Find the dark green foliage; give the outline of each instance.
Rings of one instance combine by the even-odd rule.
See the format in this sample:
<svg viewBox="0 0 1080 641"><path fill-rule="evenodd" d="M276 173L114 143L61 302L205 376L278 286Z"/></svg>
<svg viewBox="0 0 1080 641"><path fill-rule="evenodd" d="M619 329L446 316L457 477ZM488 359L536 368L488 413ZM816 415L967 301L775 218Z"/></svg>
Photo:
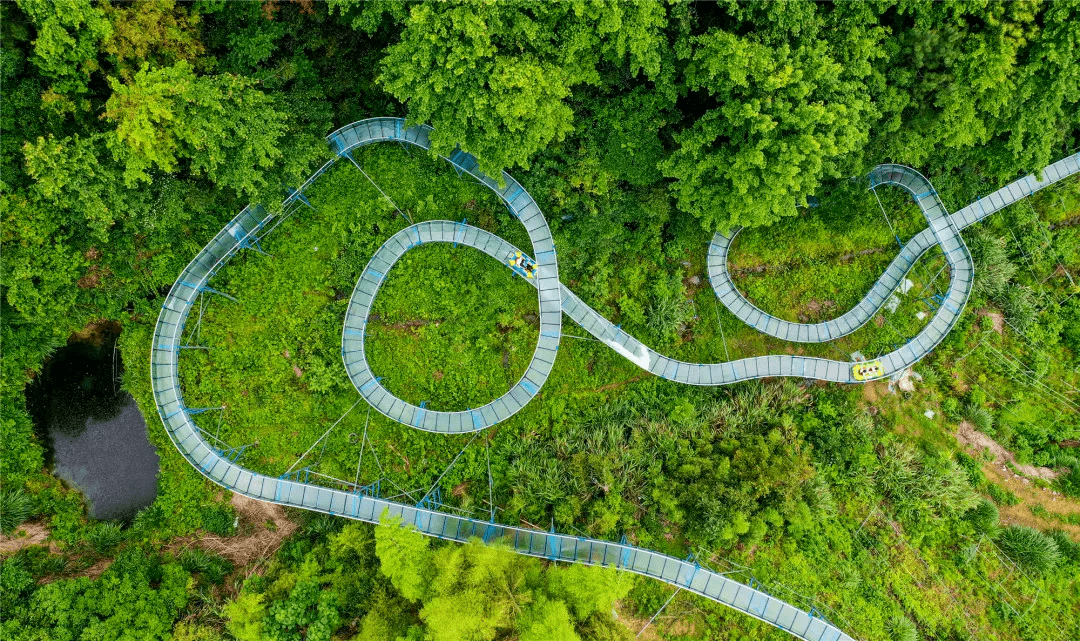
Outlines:
<svg viewBox="0 0 1080 641"><path fill-rule="evenodd" d="M1059 457L1059 464L1064 464L1068 471L1057 478L1056 483L1057 487L1064 493L1069 496L1076 497L1080 497L1080 457Z"/></svg>
<svg viewBox="0 0 1080 641"><path fill-rule="evenodd" d="M972 508L964 515L966 520L971 523L976 533L980 535L985 535L993 537L997 531L999 516L999 511L997 506L989 500L983 499L976 506Z"/></svg>
<svg viewBox="0 0 1080 641"><path fill-rule="evenodd" d="M338 126L372 115L405 115L434 125L435 152L447 154L459 143L490 169L513 166L552 224L563 282L610 319L672 357L701 363L790 350L835 359L843 352L883 353L917 332L917 301L833 345L790 345L765 338L716 305L705 278L704 255L711 229L748 225L732 249L737 283L762 309L791 320L825 320L854 304L895 253L893 235L858 175L884 159L914 165L933 180L950 210L1077 147L1080 21L1075 3L501 3L115 2L0 2L0 146L3 274L0 485L33 494L24 517L20 499L0 494L3 530L38 511L59 544L86 540L122 557L97 581L59 578L97 554L51 555L38 545L2 562L2 638L214 638L225 562L192 549L167 564L137 552L200 530L228 537L236 517L212 485L179 456L155 420L145 356L161 295L197 249L249 200L269 207L329 157L323 136ZM995 511L972 487L1009 506L1021 499L986 480L978 460L949 454L952 439L914 407L938 403L949 420L968 419L1026 462L1068 468L1055 487L1080 496L1080 464L1056 444L1080 436L1074 415L1055 406L1046 391L1077 388L1080 304L1057 265L1076 275L1080 253L1075 180L996 216L967 234L976 262L974 308L999 307L1012 327L999 336L969 312L931 358L932 369L903 410L840 388L767 383L720 390L689 389L650 378L602 345L567 338L548 386L518 417L484 434L441 481L444 501L487 518L486 447L490 443L497 520L635 541L682 557L690 549L753 566L754 572L830 602L865 638L964 638L964 615L936 597L948 592L977 614L976 638L1045 638L1057 613L1075 611L1075 597L1048 583L1025 620L985 605L979 554L953 565L974 534L994 532ZM276 476L356 398L340 364L340 315L367 257L404 222L366 180L344 162L307 191L318 211L304 210L266 242L272 257L245 252L215 279L240 302L211 301L199 340L215 349L181 359L188 404L229 408L197 419L235 444L259 441L242 463ZM536 563L477 546L425 549L431 568L381 549L371 528L314 515L223 611L236 639L390 639L478 630L521 639L626 637L608 615L621 578L578 568L538 569ZM476 408L519 378L536 338L535 291L475 251L425 246L402 259L378 299L368 341L373 365L393 392L440 409ZM159 498L127 529L86 523L80 499L49 476L20 392L49 353L92 319L121 320L126 387L139 401L162 459ZM390 197L416 220L465 218L527 249L524 232L493 196L424 156L384 145L355 155ZM428 488L465 442L421 434L375 415L361 478ZM361 404L312 458L317 470L352 479L366 416ZM696 600L691 619L699 636L764 637L764 626ZM878 190L902 243L926 223L898 192ZM647 619L671 593L650 582L625 605ZM935 249L912 272L919 290L943 262ZM911 581L922 565L923 556L944 590ZM1054 532L1064 568L1076 551ZM206 595L184 612L193 585ZM1029 504L1032 514L1053 519L1055 512Z"/></svg>
<svg viewBox="0 0 1080 641"><path fill-rule="evenodd" d="M234 510L227 505L213 504L203 509L201 513L202 522L201 527L208 532L222 536L229 536L235 533L235 529L234 524L237 517Z"/></svg>
<svg viewBox="0 0 1080 641"><path fill-rule="evenodd" d="M19 487L5 487L0 493L0 533L10 534L20 525L32 516L34 511L32 497Z"/></svg>
<svg viewBox="0 0 1080 641"><path fill-rule="evenodd" d="M4 638L16 641L47 639L61 641L96 638L143 640L149 641L170 639L173 624L187 603L191 576L177 563L166 563L136 549L123 552L98 579L79 578L58 580L35 589L23 584L22 591L27 596L10 608L5 608L5 617L0 629Z"/></svg>
<svg viewBox="0 0 1080 641"><path fill-rule="evenodd" d="M1009 525L1001 530L996 540L1000 548L1014 561L1026 570L1042 574L1046 574L1053 570L1061 559L1061 554L1055 538L1035 529L1020 525Z"/></svg>
<svg viewBox="0 0 1080 641"><path fill-rule="evenodd" d="M993 416L990 411L986 408L971 402L963 406L963 416L968 420L980 431L992 436L994 435L994 427Z"/></svg>
<svg viewBox="0 0 1080 641"><path fill-rule="evenodd" d="M210 583L220 584L233 568L232 563L227 559L219 555L201 548L189 548L181 553L177 559L181 566L187 571L193 574L199 574L201 578Z"/></svg>

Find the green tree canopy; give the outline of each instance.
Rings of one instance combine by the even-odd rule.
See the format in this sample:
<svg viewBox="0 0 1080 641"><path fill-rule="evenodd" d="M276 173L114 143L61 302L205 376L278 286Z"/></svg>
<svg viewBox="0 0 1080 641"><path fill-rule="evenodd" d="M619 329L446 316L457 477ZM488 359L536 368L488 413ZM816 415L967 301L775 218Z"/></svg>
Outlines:
<svg viewBox="0 0 1080 641"><path fill-rule="evenodd" d="M379 82L408 107L410 120L434 125L433 151L446 155L458 144L477 156L488 173L517 164L527 168L529 156L553 142L561 141L573 128L573 111L567 101L575 85L600 83L600 64L628 65L631 73L657 79L665 41L660 30L665 26L665 8L656 1L618 4L581 0L570 3L491 2L487 3L460 2L413 5L405 22L400 42L388 48Z"/></svg>

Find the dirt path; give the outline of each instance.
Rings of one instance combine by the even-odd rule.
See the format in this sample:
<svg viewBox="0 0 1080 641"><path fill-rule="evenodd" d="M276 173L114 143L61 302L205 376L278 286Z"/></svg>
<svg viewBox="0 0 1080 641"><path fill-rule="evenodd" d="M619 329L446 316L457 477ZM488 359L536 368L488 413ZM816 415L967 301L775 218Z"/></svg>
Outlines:
<svg viewBox="0 0 1080 641"><path fill-rule="evenodd" d="M288 519L282 506L254 500L235 493L230 501L238 514L238 535L224 537L212 534L184 537L169 546L169 550L178 554L187 548L198 547L220 554L233 562L237 569L247 568L244 576L249 576L258 570L262 563L272 555L297 528L297 524Z"/></svg>
<svg viewBox="0 0 1080 641"><path fill-rule="evenodd" d="M0 535L0 555L13 554L26 547L30 546L43 544L49 535L49 531L41 524L28 523L19 526L12 535Z"/></svg>
<svg viewBox="0 0 1080 641"><path fill-rule="evenodd" d="M1010 464L1026 476L1048 480L1054 479L1060 474L1050 468L1021 464L1017 463L1014 455L988 436L976 430L974 426L968 421L962 421L959 425L956 435L957 440L963 445L979 453L984 450L989 450L999 462ZM1003 467L1002 464L995 467Z"/></svg>
<svg viewBox="0 0 1080 641"><path fill-rule="evenodd" d="M1012 453L985 435L975 430L973 425L965 421L959 425L956 435L957 439L969 452L977 454L989 449L995 457L994 461L983 464L982 469L988 480L1016 495L1020 500L1020 504L1009 506L999 506L1001 522L1005 524L1019 524L1040 529L1061 529L1069 533L1074 540L1080 541L1080 526L1067 524L1058 520L1037 517L1031 511L1031 506L1040 505L1052 514L1066 515L1080 513L1080 502L1071 499L1052 489L1038 487L1032 483L1031 478L1051 480L1057 476L1057 472L1049 468L1017 464ZM1014 469L1022 474L1017 474Z"/></svg>

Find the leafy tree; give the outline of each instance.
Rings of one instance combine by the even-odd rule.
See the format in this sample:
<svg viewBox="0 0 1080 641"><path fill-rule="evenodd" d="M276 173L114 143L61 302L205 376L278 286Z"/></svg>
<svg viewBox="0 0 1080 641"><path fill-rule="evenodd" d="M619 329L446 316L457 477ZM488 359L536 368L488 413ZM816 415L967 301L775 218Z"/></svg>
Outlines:
<svg viewBox="0 0 1080 641"><path fill-rule="evenodd" d="M187 603L192 583L190 575L177 563L161 564L160 560L136 550L123 552L97 580L91 580L85 577L56 581L40 587L23 603L4 615L9 620L17 623L12 640L47 639L58 641L73 641L77 639L116 639L120 641L145 641L170 639L173 625Z"/></svg>
<svg viewBox="0 0 1080 641"><path fill-rule="evenodd" d="M1001 180L1021 168L1032 171L1048 163L1060 138L1055 133L1076 125L1080 88L1080 60L1058 54L1076 43L1080 29L1077 24L1075 3L991 2L972 5L910 1L898 3L889 63L883 72L897 99L887 106L884 116L900 123L877 140L883 157L901 158L913 165L933 164L945 168L980 166Z"/></svg>
<svg viewBox="0 0 1080 641"><path fill-rule="evenodd" d="M414 529L400 526L400 518L386 519L384 514L385 527L376 528L376 552L379 556L381 572L388 577L403 597L411 601L417 601L425 594L429 579L426 575L428 569L430 553L428 539Z"/></svg>
<svg viewBox="0 0 1080 641"><path fill-rule="evenodd" d="M574 564L572 565L549 569L547 578L550 593L569 605L577 619L584 620L596 613L606 613L611 611L617 601L625 597L633 585L633 579L631 575L608 568L595 568Z"/></svg>
<svg viewBox="0 0 1080 641"><path fill-rule="evenodd" d="M226 626L229 632L239 641L259 641L264 640L266 608L263 594L244 591L237 598L223 607L223 614L227 621Z"/></svg>
<svg viewBox="0 0 1080 641"><path fill-rule="evenodd" d="M113 93L106 104L105 118L116 123L115 135L109 138L110 150L125 167L124 178L129 185L150 180L148 172L152 167L165 172L177 171L181 158L188 158L191 173L250 196L258 193L267 185L263 174L282 154L277 142L284 131L286 115L278 112L270 98L254 87L254 81L230 75L196 76L190 63L182 60L169 68L152 69L144 65L128 84L110 80Z"/></svg>
<svg viewBox="0 0 1080 641"><path fill-rule="evenodd" d="M465 545L449 544L431 550L414 529L401 527L395 518L376 528L376 546L382 570L405 598L419 602L419 622L408 615L406 602L384 593L377 595L361 626L361 639L418 637L421 633L433 641L490 640L512 634L523 640L560 639L568 641L580 638L582 630L617 630L610 614L616 600L626 596L632 584L632 577L609 570L576 566L541 571L537 561L515 553L499 543L486 545L477 539Z"/></svg>
<svg viewBox="0 0 1080 641"><path fill-rule="evenodd" d="M565 603L546 599L542 597L526 608L518 624L519 638L523 641L579 641L580 638L576 632L569 612Z"/></svg>
<svg viewBox="0 0 1080 641"><path fill-rule="evenodd" d="M97 54L100 42L111 34L111 26L103 10L89 0L18 0L18 6L31 19L37 31L34 41L35 56L33 61L44 76L53 82L50 91L54 96L63 97L74 109L75 104L69 102L78 95L87 93L90 74L98 69ZM90 104L80 101L80 108L85 110Z"/></svg>
<svg viewBox="0 0 1080 641"><path fill-rule="evenodd" d="M598 84L600 64L629 65L630 71L657 78L664 44L660 31L665 23L664 7L653 1L623 4L582 1L572 3L540 4L522 2L418 4L411 8L399 42L388 48L379 82L409 108L409 120L433 124L433 151L447 156L457 144L478 157L489 174L513 165L529 166L529 156L553 142L561 141L573 128L573 112L567 101L575 84Z"/></svg>
<svg viewBox="0 0 1080 641"><path fill-rule="evenodd" d="M754 33L744 35L715 27L694 38L680 55L687 60L686 88L701 94L709 108L675 137L679 147L661 166L666 176L675 179L672 188L681 209L699 218L708 230L728 230L736 226L766 225L796 212L825 176L838 176L847 167L843 159L866 143L873 109L866 79L871 73L870 61L877 57L882 30L858 24L845 25L847 39L825 37L824 24L843 21L844 8L824 17L814 15L808 4L788 3L776 12L799 8L821 31L822 38L815 38L816 28L803 33L800 38L778 43Z"/></svg>
<svg viewBox="0 0 1080 641"><path fill-rule="evenodd" d="M196 13L189 13L185 8L176 6L175 0L137 0L129 4L123 5L102 4L101 9L111 26L111 33L101 42L101 51L115 59L114 65L125 80L129 80L138 69L138 65L148 61L155 67L170 66L180 60L192 61L204 52L205 48L199 38L200 16Z"/></svg>

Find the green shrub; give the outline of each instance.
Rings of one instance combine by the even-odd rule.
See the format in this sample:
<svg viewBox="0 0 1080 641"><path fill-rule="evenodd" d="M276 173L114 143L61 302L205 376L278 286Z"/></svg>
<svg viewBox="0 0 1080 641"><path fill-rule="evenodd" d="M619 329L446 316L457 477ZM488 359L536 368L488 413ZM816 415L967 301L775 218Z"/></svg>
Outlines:
<svg viewBox="0 0 1080 641"><path fill-rule="evenodd" d="M1012 506L1020 503L1019 498L1009 490L1000 487L990 482L987 487L987 491L994 502L999 505Z"/></svg>
<svg viewBox="0 0 1080 641"><path fill-rule="evenodd" d="M1042 574L1049 572L1057 565L1061 558L1061 553L1054 538L1032 528L1019 525L1011 525L1002 529L997 539L997 544L1009 557L1024 569Z"/></svg>
<svg viewBox="0 0 1080 641"><path fill-rule="evenodd" d="M992 436L995 434L993 428L993 416L987 408L971 403L969 403L964 406L963 416L973 424L979 431Z"/></svg>
<svg viewBox="0 0 1080 641"><path fill-rule="evenodd" d="M164 512L156 503L141 509L136 515L131 525L131 530L138 532L149 533L161 527L165 523Z"/></svg>
<svg viewBox="0 0 1080 641"><path fill-rule="evenodd" d="M941 403L941 412L948 418L953 421L961 419L961 415L958 398L953 397L945 397Z"/></svg>
<svg viewBox="0 0 1080 641"><path fill-rule="evenodd" d="M35 569L35 574L41 575L52 574L61 574L68 568L68 560L65 556L58 554L50 554L46 553L36 564Z"/></svg>
<svg viewBox="0 0 1080 641"><path fill-rule="evenodd" d="M975 272L973 292L976 296L983 295L993 298L998 298L1006 293L1009 282L1018 268L1009 260L1006 248L1006 239L994 236L988 231L980 227L972 233L968 243L975 267Z"/></svg>
<svg viewBox="0 0 1080 641"><path fill-rule="evenodd" d="M201 548L188 548L178 558L180 565L187 571L193 573L199 573L203 578L212 583L220 584L233 568L231 561L219 555Z"/></svg>
<svg viewBox="0 0 1080 641"><path fill-rule="evenodd" d="M654 297L646 314L647 324L657 338L664 341L673 340L682 326L692 321L694 317L694 309L691 301L677 293L671 295Z"/></svg>
<svg viewBox="0 0 1080 641"><path fill-rule="evenodd" d="M1080 497L1080 459L1073 457L1058 456L1057 465L1066 465L1070 470L1056 479L1055 484L1060 491L1069 496L1076 497Z"/></svg>
<svg viewBox="0 0 1080 641"><path fill-rule="evenodd" d="M892 641L917 641L919 637L916 625L908 618L902 615L898 614L892 617L888 623L888 630Z"/></svg>
<svg viewBox="0 0 1080 641"><path fill-rule="evenodd" d="M222 536L229 536L233 535L235 530L234 525L236 521L236 516L232 509L226 506L218 504L214 504L206 508L201 511L202 528L208 532Z"/></svg>
<svg viewBox="0 0 1080 641"><path fill-rule="evenodd" d="M980 463L972 457L964 452L958 451L954 456L957 463L965 471L972 486L977 488L982 487L986 480L985 474L982 471Z"/></svg>
<svg viewBox="0 0 1080 641"><path fill-rule="evenodd" d="M1056 543L1061 554L1061 561L1065 563L1080 564L1080 543L1074 542L1068 533L1059 529L1054 529L1045 534L1053 539Z"/></svg>
<svg viewBox="0 0 1080 641"><path fill-rule="evenodd" d="M1037 504L1032 504L1034 505L1029 505L1029 509L1032 514L1033 515L1039 518L1046 519L1050 519L1051 517L1050 513L1043 505Z"/></svg>
<svg viewBox="0 0 1080 641"><path fill-rule="evenodd" d="M992 536L996 533L999 519L999 511L997 506L992 502L983 498L980 503L966 513L965 518L974 528L977 533Z"/></svg>
<svg viewBox="0 0 1080 641"><path fill-rule="evenodd" d="M7 488L0 492L0 533L9 534L34 514L32 497L20 488Z"/></svg>
<svg viewBox="0 0 1080 641"><path fill-rule="evenodd" d="M307 534L318 538L338 531L343 527L345 520L341 518L321 513L315 513L310 515L303 527L303 531Z"/></svg>
<svg viewBox="0 0 1080 641"><path fill-rule="evenodd" d="M1009 287L1002 298L1001 303L1008 324L1015 330L1025 334L1035 322L1037 311L1035 297L1030 289L1021 286Z"/></svg>
<svg viewBox="0 0 1080 641"><path fill-rule="evenodd" d="M125 537L125 533L118 523L110 522L101 522L89 527L85 537L87 542L99 553L104 554L110 551L122 542Z"/></svg>

